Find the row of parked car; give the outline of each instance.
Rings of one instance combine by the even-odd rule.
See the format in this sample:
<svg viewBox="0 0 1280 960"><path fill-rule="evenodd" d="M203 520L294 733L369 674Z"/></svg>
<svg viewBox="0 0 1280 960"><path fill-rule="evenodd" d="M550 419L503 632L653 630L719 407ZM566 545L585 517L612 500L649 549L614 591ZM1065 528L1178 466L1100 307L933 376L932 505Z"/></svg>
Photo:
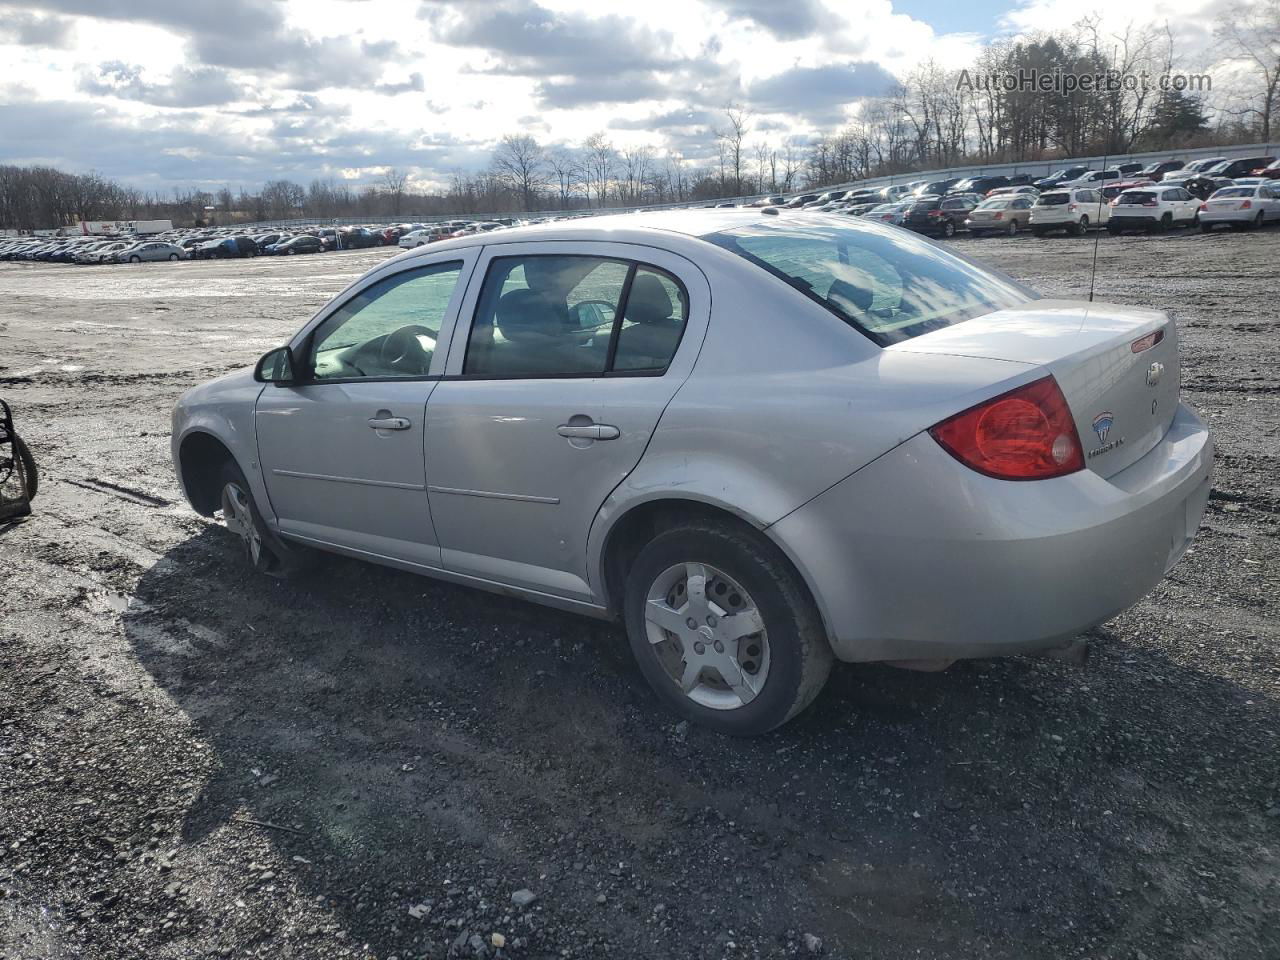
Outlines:
<svg viewBox="0 0 1280 960"><path fill-rule="evenodd" d="M296 255L384 246L414 247L436 240L510 226L515 220L479 221L454 220L443 223L406 223L388 226L317 227L294 231L254 231L232 228L177 229L147 238L89 236L0 238L0 259L87 264L155 262L195 259L222 259Z"/></svg>
<svg viewBox="0 0 1280 960"><path fill-rule="evenodd" d="M878 188L836 190L790 198L768 197L747 205L809 210L872 218L931 235L949 237L964 229L976 236L995 234L1013 235L1025 229L1040 237L1056 231L1077 235L1092 227L1106 227L1112 234L1131 229L1155 231L1196 224L1206 232L1218 226L1257 227L1280 219L1280 161L1273 157L1213 158L1186 163L1175 159L1152 164L1121 163L1100 171L1083 166L1066 167L1045 178L990 176L917 181Z"/></svg>

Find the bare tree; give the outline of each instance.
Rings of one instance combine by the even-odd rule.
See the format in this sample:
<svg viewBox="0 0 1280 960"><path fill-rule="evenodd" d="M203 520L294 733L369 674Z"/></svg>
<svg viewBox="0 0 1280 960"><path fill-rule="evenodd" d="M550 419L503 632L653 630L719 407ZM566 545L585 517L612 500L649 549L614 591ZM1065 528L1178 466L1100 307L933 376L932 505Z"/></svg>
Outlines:
<svg viewBox="0 0 1280 960"><path fill-rule="evenodd" d="M391 200L393 216L399 216L409 176L396 168L392 167L386 169L382 175L381 182Z"/></svg>
<svg viewBox="0 0 1280 960"><path fill-rule="evenodd" d="M521 198L522 207L526 212L535 209L537 194L547 183L547 166L543 148L533 137L526 134L508 134L502 138L495 152L492 163L497 177Z"/></svg>
<svg viewBox="0 0 1280 960"><path fill-rule="evenodd" d="M563 148L557 148L548 154L547 162L557 182L560 208L569 209L569 199L576 185L582 180L582 168L577 158Z"/></svg>
<svg viewBox="0 0 1280 960"><path fill-rule="evenodd" d="M594 191L598 208L604 206L612 183L615 177L617 153L613 145L601 131L589 136L584 145L587 176L588 196Z"/></svg>
<svg viewBox="0 0 1280 960"><path fill-rule="evenodd" d="M1253 74L1255 88L1243 97L1247 104L1243 114L1255 118L1261 140L1268 141L1272 135L1272 122L1280 118L1280 0L1232 0L1223 8L1213 32L1226 56L1245 65Z"/></svg>
<svg viewBox="0 0 1280 960"><path fill-rule="evenodd" d="M648 177L651 154L649 148L644 146L626 148L621 155L625 189L624 198L627 202L635 202L640 199L646 181Z"/></svg>
<svg viewBox="0 0 1280 960"><path fill-rule="evenodd" d="M743 182L745 170L744 143L750 130L749 115L734 104L729 104L724 111L726 125L721 129L714 131L721 148L722 180L724 180L726 172L732 175L732 191L736 194L741 194L744 190Z"/></svg>

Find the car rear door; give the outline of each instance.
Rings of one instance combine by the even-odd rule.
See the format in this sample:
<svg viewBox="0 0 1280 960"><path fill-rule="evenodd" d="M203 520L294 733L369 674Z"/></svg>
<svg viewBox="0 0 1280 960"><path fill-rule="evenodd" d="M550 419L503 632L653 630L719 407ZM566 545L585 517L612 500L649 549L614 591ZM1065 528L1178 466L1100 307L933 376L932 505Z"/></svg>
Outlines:
<svg viewBox="0 0 1280 960"><path fill-rule="evenodd" d="M424 437L426 404L443 371L447 339L478 251L473 248L425 260L417 258L359 284L321 313L294 342L297 382L287 386L267 385L260 394L256 409L257 443L262 474L281 532L300 539L337 546L356 553L438 568L440 557L426 492Z"/></svg>
<svg viewBox="0 0 1280 960"><path fill-rule="evenodd" d="M599 596L587 579L586 542L594 517L604 500L638 463L665 408L689 374L706 331L711 291L702 271L684 257L653 247L601 242L496 244L484 248L450 345L445 377L429 399L426 443L428 491L446 570L572 599L592 601Z"/></svg>

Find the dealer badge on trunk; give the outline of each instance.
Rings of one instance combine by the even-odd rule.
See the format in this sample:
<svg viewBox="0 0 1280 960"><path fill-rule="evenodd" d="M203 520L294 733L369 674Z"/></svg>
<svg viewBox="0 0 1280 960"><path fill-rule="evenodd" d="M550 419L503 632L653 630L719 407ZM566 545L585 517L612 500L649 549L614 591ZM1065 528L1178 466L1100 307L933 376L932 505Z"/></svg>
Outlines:
<svg viewBox="0 0 1280 960"><path fill-rule="evenodd" d="M1092 422L1093 429L1098 438L1101 445L1086 455L1090 458L1112 451L1123 444L1125 438L1121 437L1108 442L1109 434L1114 422L1113 414L1109 411L1097 415Z"/></svg>

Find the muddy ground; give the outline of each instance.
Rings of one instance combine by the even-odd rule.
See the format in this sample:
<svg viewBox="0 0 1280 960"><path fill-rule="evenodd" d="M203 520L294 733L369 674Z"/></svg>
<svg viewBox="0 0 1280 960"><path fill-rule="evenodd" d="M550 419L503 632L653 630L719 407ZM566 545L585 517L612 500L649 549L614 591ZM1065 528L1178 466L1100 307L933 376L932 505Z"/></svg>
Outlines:
<svg viewBox="0 0 1280 960"><path fill-rule="evenodd" d="M840 666L813 710L771 736L741 743L675 724L644 687L618 628L338 558L298 585L251 575L230 535L183 504L168 461L169 408L185 387L252 361L385 251L294 258L109 267L0 264L0 384L45 472L33 519L0 534L0 958L682 957L1067 958L1274 960L1280 953L1280 326L1276 288L1280 230L1100 239L1098 297L1168 308L1182 323L1185 397L1216 429L1219 451L1214 494L1195 546L1150 597L1100 630L1086 669L1037 658L965 663L936 675ZM953 241L1049 294L1084 294L1094 244L1086 239ZM511 897L523 888L537 897L522 908Z"/></svg>

